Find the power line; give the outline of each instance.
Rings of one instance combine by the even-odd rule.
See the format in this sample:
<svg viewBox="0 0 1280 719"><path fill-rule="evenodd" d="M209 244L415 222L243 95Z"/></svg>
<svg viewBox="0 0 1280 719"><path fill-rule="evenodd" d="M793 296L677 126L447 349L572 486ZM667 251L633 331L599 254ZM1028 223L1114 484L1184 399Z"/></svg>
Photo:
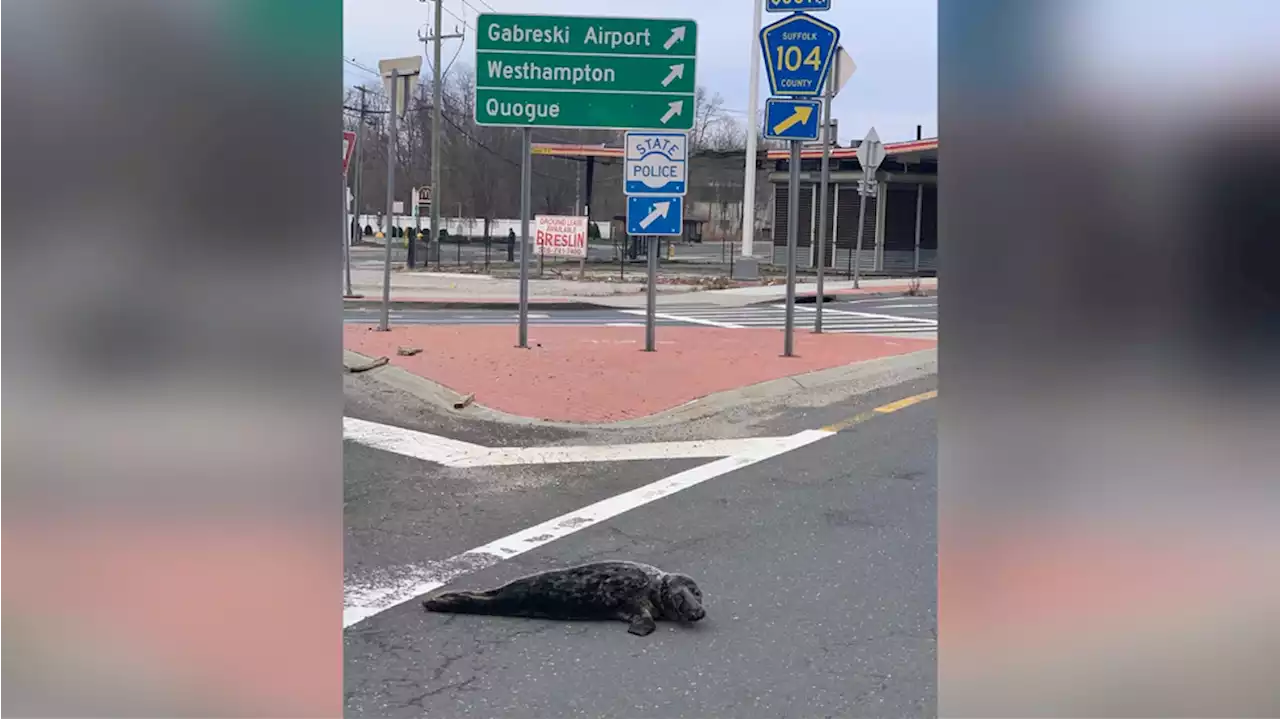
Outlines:
<svg viewBox="0 0 1280 719"><path fill-rule="evenodd" d="M352 58L348 58L344 57L343 60L354 67L380 79L381 76L378 72L368 67L363 65Z"/></svg>
<svg viewBox="0 0 1280 719"><path fill-rule="evenodd" d="M509 164L519 167L521 162L509 158L497 151L492 149L470 134L446 114L442 113L442 118L462 136L480 148ZM409 108L407 112L425 112L431 110L431 105L420 105ZM567 179L535 170L532 173L551 180L563 180ZM386 114L389 110L373 110L367 109L363 112L367 115L380 114ZM343 110L355 113L361 112L359 108L343 105Z"/></svg>
<svg viewBox="0 0 1280 719"><path fill-rule="evenodd" d="M479 0L489 11L493 12L497 12L496 9L485 0ZM462 3L471 9L478 14L481 14L481 12L466 0L461 0Z"/></svg>
<svg viewBox="0 0 1280 719"><path fill-rule="evenodd" d="M446 6L442 5L442 10L450 15L463 24L463 26L474 31L476 29L467 22L465 18L461 17L453 12Z"/></svg>

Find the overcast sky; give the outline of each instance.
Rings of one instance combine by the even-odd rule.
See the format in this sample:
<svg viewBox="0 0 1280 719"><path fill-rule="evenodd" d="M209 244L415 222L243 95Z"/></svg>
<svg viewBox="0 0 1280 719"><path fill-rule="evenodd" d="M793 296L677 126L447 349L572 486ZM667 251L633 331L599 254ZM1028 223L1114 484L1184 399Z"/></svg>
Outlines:
<svg viewBox="0 0 1280 719"><path fill-rule="evenodd" d="M936 0L833 0L832 9L819 15L842 30L841 42L857 64L857 71L834 102L833 117L838 120L841 144L863 136L872 125L886 142L914 139L916 125L922 125L925 138L937 135L937 43ZM599 0L589 3L582 0L444 0L444 32L448 33L464 22L470 26L456 63L474 64L474 30L477 11L548 14L693 18L699 24L697 83L724 96L727 107L745 121L749 87L749 52L758 54L758 45L751 36L751 0ZM344 55L374 69L379 59L423 53L417 34L432 20L433 5L418 0L347 0L344 4ZM344 80L350 85L377 79L344 62ZM456 40L444 44L445 66L460 48ZM768 93L761 70L761 106ZM764 25L783 16L764 13Z"/></svg>

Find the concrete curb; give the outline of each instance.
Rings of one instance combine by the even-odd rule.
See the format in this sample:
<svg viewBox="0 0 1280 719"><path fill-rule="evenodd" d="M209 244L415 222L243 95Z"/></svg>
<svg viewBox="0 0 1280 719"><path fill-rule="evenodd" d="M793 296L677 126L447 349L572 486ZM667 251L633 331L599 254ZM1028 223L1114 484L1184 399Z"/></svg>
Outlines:
<svg viewBox="0 0 1280 719"><path fill-rule="evenodd" d="M426 401L456 417L524 426L546 427L575 430L627 430L655 428L688 422L761 401L773 400L796 391L830 388L836 385L849 384L848 395L857 395L935 374L937 370L937 349L930 349L871 360L785 377L711 394L648 416L606 423L582 423L544 420L511 414L474 403L460 410L453 408L468 396L438 383L389 364L361 373ZM365 365L374 359L344 348L344 366Z"/></svg>
<svg viewBox="0 0 1280 719"><path fill-rule="evenodd" d="M447 310L470 309L503 310L519 310L519 301L497 300L394 300L390 302L390 309L443 309ZM529 310L579 310L610 309L608 305L599 304L583 299L567 300L529 301ZM344 307L377 309L382 307L382 300L357 299L344 298Z"/></svg>

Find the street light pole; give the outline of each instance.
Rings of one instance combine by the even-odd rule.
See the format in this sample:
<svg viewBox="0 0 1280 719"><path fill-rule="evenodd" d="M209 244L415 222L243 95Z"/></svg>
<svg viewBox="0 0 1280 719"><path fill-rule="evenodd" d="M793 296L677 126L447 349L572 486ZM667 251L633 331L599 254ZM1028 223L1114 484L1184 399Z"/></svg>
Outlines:
<svg viewBox="0 0 1280 719"><path fill-rule="evenodd" d="M828 220L828 195L830 171L831 131L831 108L839 75L840 55L836 52L831 70L826 82L821 134L823 144L820 175L819 225L817 235L817 293L815 303L815 313L814 332L822 334L825 254Z"/></svg>
<svg viewBox="0 0 1280 719"><path fill-rule="evenodd" d="M742 213L742 259L737 265L735 279L756 279L759 273L753 255L756 179L757 139L759 132L757 125L757 116L759 109L759 79L761 60L758 39L762 25L762 5L765 0L749 0L752 4L753 27L749 45L749 83L747 119L748 128L746 146L744 173L744 194Z"/></svg>
<svg viewBox="0 0 1280 719"><path fill-rule="evenodd" d="M397 142L397 103L399 87L399 74L397 68L390 71L390 102L388 115L389 127L387 171L386 220L384 231L385 254L381 316L379 331L389 331L390 286L391 280L392 249L394 226L394 203L395 153Z"/></svg>

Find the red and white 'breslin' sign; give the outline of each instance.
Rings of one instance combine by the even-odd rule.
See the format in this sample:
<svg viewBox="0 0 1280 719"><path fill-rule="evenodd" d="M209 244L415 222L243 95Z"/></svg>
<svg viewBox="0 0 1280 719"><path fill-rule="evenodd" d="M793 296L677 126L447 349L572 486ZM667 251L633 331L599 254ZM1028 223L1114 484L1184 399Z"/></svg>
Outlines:
<svg viewBox="0 0 1280 719"><path fill-rule="evenodd" d="M560 216L538 215L535 218L535 249L540 254L559 256L585 257L587 253L587 216Z"/></svg>
<svg viewBox="0 0 1280 719"><path fill-rule="evenodd" d="M349 163L356 141L356 133L349 131L343 131L343 174L346 175L348 169Z"/></svg>

